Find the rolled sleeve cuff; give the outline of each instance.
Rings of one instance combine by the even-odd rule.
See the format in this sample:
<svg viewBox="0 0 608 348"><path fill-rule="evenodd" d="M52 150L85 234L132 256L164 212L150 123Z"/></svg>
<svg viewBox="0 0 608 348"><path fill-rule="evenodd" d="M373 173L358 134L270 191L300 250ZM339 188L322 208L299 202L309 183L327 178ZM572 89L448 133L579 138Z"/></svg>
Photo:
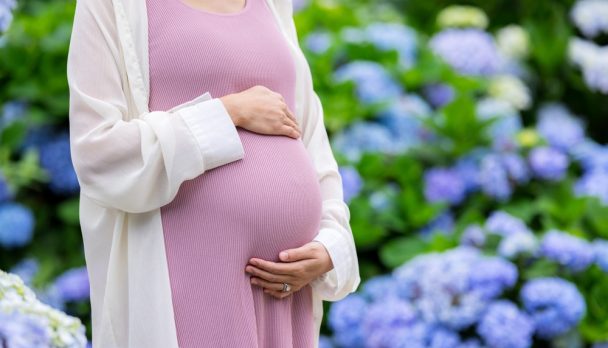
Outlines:
<svg viewBox="0 0 608 348"><path fill-rule="evenodd" d="M322 228L313 240L321 242L325 246L332 261L334 268L313 280L312 284L321 294L325 300L333 300L343 292L343 288L349 276L352 263L352 258L349 252L347 242L340 233L329 228Z"/></svg>
<svg viewBox="0 0 608 348"><path fill-rule="evenodd" d="M218 98L213 98L181 109L179 113L182 118L194 136L198 144L203 157L204 165L205 169L207 170L244 158L244 148L238 133L236 127L222 101Z"/></svg>

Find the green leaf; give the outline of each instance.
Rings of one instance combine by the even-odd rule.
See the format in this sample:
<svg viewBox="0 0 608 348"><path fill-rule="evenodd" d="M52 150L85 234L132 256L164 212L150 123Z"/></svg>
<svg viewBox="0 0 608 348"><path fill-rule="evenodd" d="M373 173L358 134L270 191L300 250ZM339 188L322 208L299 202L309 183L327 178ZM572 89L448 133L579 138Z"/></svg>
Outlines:
<svg viewBox="0 0 608 348"><path fill-rule="evenodd" d="M427 251L427 246L425 242L416 237L403 237L394 239L383 245L380 249L379 255L383 264L392 269L397 267L408 261L417 255Z"/></svg>

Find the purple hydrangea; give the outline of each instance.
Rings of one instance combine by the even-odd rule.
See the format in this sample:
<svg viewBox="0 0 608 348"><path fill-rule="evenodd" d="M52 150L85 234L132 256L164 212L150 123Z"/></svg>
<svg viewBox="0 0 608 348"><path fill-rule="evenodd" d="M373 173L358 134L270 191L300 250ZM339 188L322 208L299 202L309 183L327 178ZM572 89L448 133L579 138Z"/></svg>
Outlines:
<svg viewBox="0 0 608 348"><path fill-rule="evenodd" d="M441 83L436 83L427 85L423 89L423 93L425 97L434 108L439 108L451 102L455 96L455 92L453 87L447 84Z"/></svg>
<svg viewBox="0 0 608 348"><path fill-rule="evenodd" d="M445 211L437 216L421 229L419 233L424 237L422 238L427 238L431 236L435 233L451 234L453 231L455 222L453 214L449 211Z"/></svg>
<svg viewBox="0 0 608 348"><path fill-rule="evenodd" d="M351 166L339 166L339 172L342 178L344 199L348 203L354 197L358 195L361 190L363 186L363 181L361 177L355 167Z"/></svg>
<svg viewBox="0 0 608 348"><path fill-rule="evenodd" d="M80 267L67 270L55 280L54 286L56 286L63 301L79 301L89 299L90 288L88 275L86 267Z"/></svg>
<svg viewBox="0 0 608 348"><path fill-rule="evenodd" d="M532 149L529 155L529 162L533 172L538 177L544 179L557 181L565 177L569 164L569 159L563 152L551 147L544 146Z"/></svg>
<svg viewBox="0 0 608 348"><path fill-rule="evenodd" d="M516 305L509 301L504 300L500 300L491 304L477 326L477 332L483 339L488 347L499 348L526 348L531 347L534 330L534 324L531 318L525 313L521 311Z"/></svg>
<svg viewBox="0 0 608 348"><path fill-rule="evenodd" d="M378 301L382 301L388 297L397 296L398 294L396 290L396 281L391 274L383 274L376 276L369 279L363 284L361 290L361 294L369 300L373 302Z"/></svg>
<svg viewBox="0 0 608 348"><path fill-rule="evenodd" d="M447 202L451 204L457 204L462 202L466 196L466 184L460 176L458 171L450 168L446 168L437 167L428 170L424 175L424 194L426 199L431 203L438 202Z"/></svg>
<svg viewBox="0 0 608 348"><path fill-rule="evenodd" d="M365 347L374 347L378 348L385 347L407 347L409 343L414 347L418 346L422 347L425 341L428 332L426 326L422 324L417 316L416 310L411 304L396 297L390 297L384 300L371 303L367 312L362 319L361 325L365 338Z"/></svg>
<svg viewBox="0 0 608 348"><path fill-rule="evenodd" d="M500 201L505 201L510 198L513 190L508 173L499 156L495 154L488 154L482 158L480 165L479 180L482 191L486 194Z"/></svg>
<svg viewBox="0 0 608 348"><path fill-rule="evenodd" d="M8 313L0 311L0 341L3 347L12 348L47 348L52 346L51 337L51 332L41 320L35 317L15 311Z"/></svg>
<svg viewBox="0 0 608 348"><path fill-rule="evenodd" d="M28 207L16 202L8 202L0 204L0 227L0 245L6 248L20 247L25 245L31 241L33 235L35 218L32 212Z"/></svg>
<svg viewBox="0 0 608 348"><path fill-rule="evenodd" d="M391 133L396 152L404 152L413 147L419 146L429 141L433 135L429 129L424 126L422 119L427 117L430 113L430 107L423 99L416 95L412 94L404 94L395 99L388 107L378 113L377 119L379 123L386 127L389 132Z"/></svg>
<svg viewBox="0 0 608 348"><path fill-rule="evenodd" d="M523 233L518 233L510 234L502 238L498 246L497 250L498 254L504 257L511 259L521 254L528 254L535 255L539 247L539 243L536 237L533 233L529 232L525 232Z"/></svg>
<svg viewBox="0 0 608 348"><path fill-rule="evenodd" d="M328 324L334 333L334 340L339 346L348 347L363 347L365 337L361 327L362 320L367 316L369 304L362 295L355 293L351 293L343 299L334 303L330 308L328 314Z"/></svg>
<svg viewBox="0 0 608 348"><path fill-rule="evenodd" d="M589 196L598 198L603 204L608 205L608 171L600 170L594 170L587 172L575 182L574 187L575 194L579 196Z"/></svg>
<svg viewBox="0 0 608 348"><path fill-rule="evenodd" d="M461 245L477 247L481 247L485 244L486 238L486 234L483 228L478 224L471 224L464 229L460 238L460 243Z"/></svg>
<svg viewBox="0 0 608 348"><path fill-rule="evenodd" d="M565 333L573 327L577 325L584 315L586 310L585 300L574 284L560 278L554 277L546 277L531 280L524 284L521 290L520 295L524 308L534 321L535 331L536 335L542 338L549 339Z"/></svg>
<svg viewBox="0 0 608 348"><path fill-rule="evenodd" d="M488 232L497 234L504 237L511 235L522 233L531 233L524 221L502 210L498 210L491 213L485 223L485 228Z"/></svg>
<svg viewBox="0 0 608 348"><path fill-rule="evenodd" d="M594 261L594 255L590 244L585 240L561 231L553 229L547 232L542 238L540 248L540 254L549 259L554 261L567 268L575 272L584 270Z"/></svg>
<svg viewBox="0 0 608 348"><path fill-rule="evenodd" d="M570 149L583 141L585 137L585 127L583 121L571 114L569 110L564 105L555 103L550 103L542 106L538 112L538 122L536 126L538 131L547 141L550 145L564 152L570 151Z"/></svg>
<svg viewBox="0 0 608 348"><path fill-rule="evenodd" d="M515 285L518 275L517 267L510 262L501 258L493 257L481 257L479 263L471 273L469 277L470 285L477 292L483 295L484 298L490 299L495 298L501 294L504 289L510 288Z"/></svg>
<svg viewBox="0 0 608 348"><path fill-rule="evenodd" d="M601 239L597 239L593 241L592 246L593 249L595 262L603 271L608 273L608 240Z"/></svg>
<svg viewBox="0 0 608 348"><path fill-rule="evenodd" d="M390 75L384 66L377 62L360 60L356 60L339 67L334 72L334 77L337 82L352 81L355 83L357 96L364 104L383 103L393 100L403 93L403 88Z"/></svg>
<svg viewBox="0 0 608 348"><path fill-rule="evenodd" d="M332 39L331 34L327 31L323 30L320 30L309 33L304 40L305 47L309 50L317 54L321 54L326 52L330 47L332 43Z"/></svg>
<svg viewBox="0 0 608 348"><path fill-rule="evenodd" d="M72 163L70 151L70 141L68 132L63 132L50 141L39 147L40 157L40 164L50 175L49 187L54 193L61 194L70 194L77 193L80 188L77 176Z"/></svg>
<svg viewBox="0 0 608 348"><path fill-rule="evenodd" d="M391 154L396 152L396 146L392 134L384 125L375 122L363 121L354 123L339 133L332 137L332 147L345 156L349 160L355 162L359 161L362 155L366 152L375 152L387 154Z"/></svg>
<svg viewBox="0 0 608 348"><path fill-rule="evenodd" d="M509 177L519 184L523 184L527 182L530 178L530 173L525 160L517 153L509 152L507 153L503 153L501 157L502 162L508 173Z"/></svg>
<svg viewBox="0 0 608 348"><path fill-rule="evenodd" d="M460 73L470 75L491 75L499 72L502 64L502 59L499 53L495 42L492 36L486 32L475 28L466 28L462 29L452 28L448 28L434 35L431 39L429 43L430 48L450 65Z"/></svg>
<svg viewBox="0 0 608 348"><path fill-rule="evenodd" d="M608 146L599 144L591 139L586 139L575 145L569 150L574 159L578 161L586 172L598 170L601 171L608 171Z"/></svg>

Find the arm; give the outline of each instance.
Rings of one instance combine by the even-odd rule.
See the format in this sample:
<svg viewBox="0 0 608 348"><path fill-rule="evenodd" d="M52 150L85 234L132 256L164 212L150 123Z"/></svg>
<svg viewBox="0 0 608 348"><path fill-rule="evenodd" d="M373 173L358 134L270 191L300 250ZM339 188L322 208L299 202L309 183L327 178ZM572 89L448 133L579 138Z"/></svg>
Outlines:
<svg viewBox="0 0 608 348"><path fill-rule="evenodd" d="M358 261L354 239L349 222L350 214L348 206L344 201L343 196L342 179L339 173L337 163L333 155L324 123L324 115L321 102L313 87L312 76L308 63L299 45L295 24L293 19L292 0L275 0L276 7L291 42L299 55L295 58L300 60L304 67L302 76L305 86L303 105L303 115L301 124L302 134L302 140L312 160L317 172L323 198L321 227L317 235L313 240L321 242L327 250L332 260L334 268L311 282L311 286L318 292L323 300L330 301L338 301L357 289L361 281L359 273Z"/></svg>
<svg viewBox="0 0 608 348"><path fill-rule="evenodd" d="M208 170L244 157L244 151L235 125L221 100L205 93L168 111L155 111L136 116L128 115L128 100L122 86L127 82L112 9L108 1L77 0L67 62L67 76L70 94L69 115L71 152L72 160L81 188L81 193L96 201L99 205L132 213L146 212L170 203L176 195L181 184L185 181L196 177Z"/></svg>

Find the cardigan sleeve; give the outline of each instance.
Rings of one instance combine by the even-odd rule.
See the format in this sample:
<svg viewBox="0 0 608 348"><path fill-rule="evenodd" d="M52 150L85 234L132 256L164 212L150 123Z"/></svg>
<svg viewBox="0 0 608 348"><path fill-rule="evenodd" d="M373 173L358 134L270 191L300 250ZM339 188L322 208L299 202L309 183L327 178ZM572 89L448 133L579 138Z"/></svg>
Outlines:
<svg viewBox="0 0 608 348"><path fill-rule="evenodd" d="M279 0L275 2L292 44L296 47L298 55L303 67L302 71L305 87L302 109L303 114L301 125L303 142L315 167L319 181L323 198L321 228L313 240L321 242L327 250L335 267L311 282L311 286L319 293L323 301L338 301L357 289L361 281L355 244L349 221L350 217L349 208L343 198L343 192L342 179L338 169L338 165L332 152L324 122L324 114L321 102L313 87L312 76L309 65L300 47L293 16L292 0Z"/></svg>
<svg viewBox="0 0 608 348"><path fill-rule="evenodd" d="M132 213L151 211L172 202L182 182L196 177L209 169L244 158L244 150L235 125L221 100L213 97L207 92L168 111L153 111L138 115L129 115L128 108L131 102L123 88L128 88L125 64L118 38L113 10L110 1L78 0L76 5L67 61L67 77L70 95L69 110L70 143L72 160L81 188L81 192L102 206Z"/></svg>

